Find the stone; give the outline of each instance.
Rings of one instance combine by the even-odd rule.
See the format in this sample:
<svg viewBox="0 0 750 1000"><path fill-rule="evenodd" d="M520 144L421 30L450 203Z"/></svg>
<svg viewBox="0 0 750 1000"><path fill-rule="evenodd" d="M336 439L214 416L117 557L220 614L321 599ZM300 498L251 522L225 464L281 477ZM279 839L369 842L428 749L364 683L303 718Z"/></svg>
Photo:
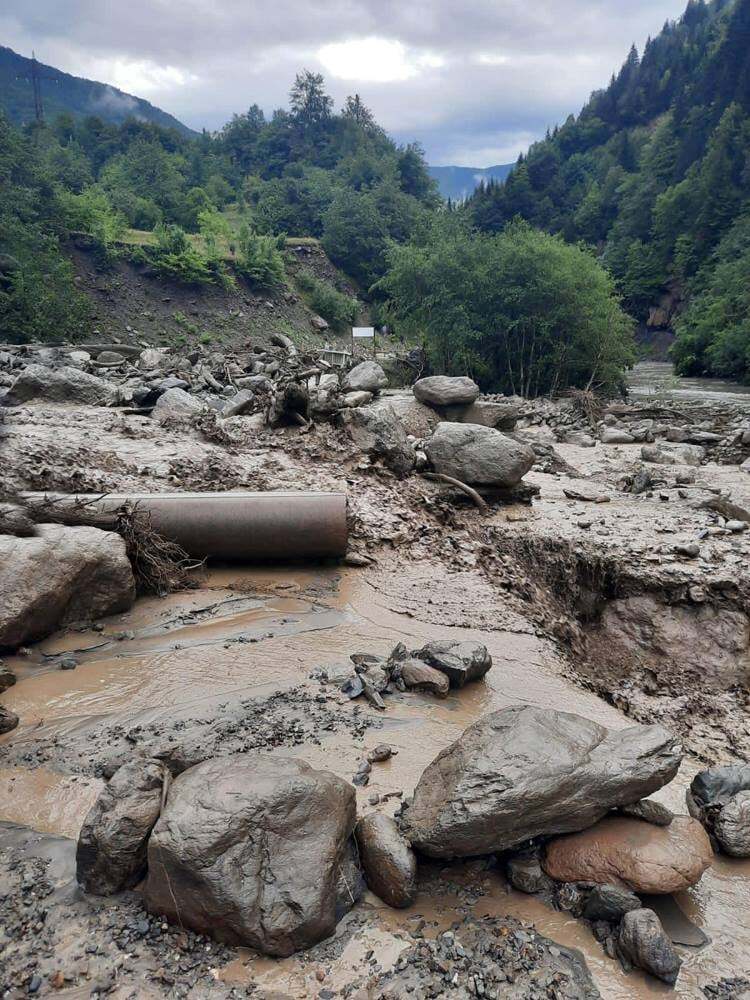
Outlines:
<svg viewBox="0 0 750 1000"><path fill-rule="evenodd" d="M1 705L0 706L0 735L4 734L11 731L17 727L19 723L19 717L9 709Z"/></svg>
<svg viewBox="0 0 750 1000"><path fill-rule="evenodd" d="M440 671L435 669L418 659L408 659L399 664L400 675L406 687L412 689L430 692L441 698L447 697L450 685L448 677Z"/></svg>
<svg viewBox="0 0 750 1000"><path fill-rule="evenodd" d="M389 396L380 401L375 403L373 407L386 406L393 410L403 425L407 434L421 440L430 436L440 421L440 417L435 410L418 401L411 396Z"/></svg>
<svg viewBox="0 0 750 1000"><path fill-rule="evenodd" d="M342 402L345 407L357 407L366 405L372 402L373 398L372 392L361 390L346 393L343 397Z"/></svg>
<svg viewBox="0 0 750 1000"><path fill-rule="evenodd" d="M479 386L471 379L465 376L453 377L439 375L423 378L414 383L412 390L417 400L432 406L447 406L472 404L480 394Z"/></svg>
<svg viewBox="0 0 750 1000"><path fill-rule="evenodd" d="M612 923L618 923L626 913L642 908L642 902L635 893L616 885L608 884L595 885L584 903L583 914L584 918L593 921L606 921Z"/></svg>
<svg viewBox="0 0 750 1000"><path fill-rule="evenodd" d="M441 422L425 445L425 451L436 472L450 476L468 484L484 485L505 488L516 487L535 462L534 450L496 430L478 425Z"/></svg>
<svg viewBox="0 0 750 1000"><path fill-rule="evenodd" d="M672 811L662 804L650 799L644 799L629 805L622 806L619 811L623 815L633 818L640 819L646 822L659 826L669 826L675 817Z"/></svg>
<svg viewBox="0 0 750 1000"><path fill-rule="evenodd" d="M164 785L167 775L165 765L160 761L138 759L125 764L117 770L87 814L79 835L76 854L77 880L85 891L97 895L110 895L135 886L145 876L148 839L160 813Z"/></svg>
<svg viewBox="0 0 750 1000"><path fill-rule="evenodd" d="M39 525L37 536L26 538L0 535L0 648L12 648L43 638L62 626L80 621L85 621L127 610L135 600L135 583L124 540L119 534L88 526L66 527L55 525Z"/></svg>
<svg viewBox="0 0 750 1000"><path fill-rule="evenodd" d="M631 444L635 442L634 436L625 431L615 427L606 427L601 430L600 437L602 444L613 445Z"/></svg>
<svg viewBox="0 0 750 1000"><path fill-rule="evenodd" d="M749 475L750 475L750 458L743 461L739 467L740 471Z"/></svg>
<svg viewBox="0 0 750 1000"><path fill-rule="evenodd" d="M665 932L657 915L651 909L638 909L626 913L620 926L618 945L621 952L631 964L672 985L676 982L682 962L671 941Z"/></svg>
<svg viewBox="0 0 750 1000"><path fill-rule="evenodd" d="M256 752L207 760L175 777L165 807L149 839L145 900L148 911L231 945L245 945L269 955L286 957L329 936L344 913L356 902L358 886L353 877L351 836L356 822L355 790L351 785L329 772L315 770L303 761Z"/></svg>
<svg viewBox="0 0 750 1000"><path fill-rule="evenodd" d="M359 820L355 829L355 836L366 881L370 889L389 906L396 908L408 907L415 901L417 890L417 864L416 855L392 818L382 813L373 813Z"/></svg>
<svg viewBox="0 0 750 1000"><path fill-rule="evenodd" d="M21 537L28 537L36 534L36 525L24 507L16 503L0 501L0 535L5 534L15 535Z"/></svg>
<svg viewBox="0 0 750 1000"><path fill-rule="evenodd" d="M564 436L564 443L580 447L591 448L595 447L597 442L591 435L581 431L567 431Z"/></svg>
<svg viewBox="0 0 750 1000"><path fill-rule="evenodd" d="M598 821L613 807L636 801L656 791L676 775L683 754L680 746L661 726L637 726L613 732L581 716L528 705L516 705L489 714L468 728L454 743L442 751L422 774L404 818L404 832L417 850L430 856L442 858L471 856L509 849L534 837L581 830Z"/></svg>
<svg viewBox="0 0 750 1000"><path fill-rule="evenodd" d="M120 399L117 387L103 379L74 367L67 366L55 369L42 365L28 365L16 378L2 401L5 406L17 405L33 400L97 406L112 406Z"/></svg>
<svg viewBox="0 0 750 1000"><path fill-rule="evenodd" d="M750 789L739 792L729 800L716 817L713 830L714 835L724 853L730 856L742 858L750 857Z"/></svg>
<svg viewBox="0 0 750 1000"><path fill-rule="evenodd" d="M311 317L310 321L313 328L321 332L329 329L329 324L324 318L316 314Z"/></svg>
<svg viewBox="0 0 750 1000"><path fill-rule="evenodd" d="M152 418L160 423L173 419L185 419L205 409L205 404L195 397L186 392L183 388L174 387L168 389L157 399L152 412Z"/></svg>
<svg viewBox="0 0 750 1000"><path fill-rule="evenodd" d="M101 364L114 367L124 364L126 360L124 356L118 352L109 350L103 350L97 356L97 362Z"/></svg>
<svg viewBox="0 0 750 1000"><path fill-rule="evenodd" d="M520 853L510 858L507 863L507 873L508 879L515 889L528 894L537 894L551 891L554 886L553 880L549 878L543 870L537 851Z"/></svg>
<svg viewBox="0 0 750 1000"><path fill-rule="evenodd" d="M138 367L143 370L149 371L159 368L166 359L166 352L164 349L148 348L143 350L139 356L138 363Z"/></svg>
<svg viewBox="0 0 750 1000"><path fill-rule="evenodd" d="M750 764L715 767L698 773L694 778L686 795L688 810L704 827L713 839L717 849L735 857L750 857Z"/></svg>
<svg viewBox="0 0 750 1000"><path fill-rule="evenodd" d="M412 657L422 660L446 675L453 687L462 687L468 682L480 679L488 672L492 665L492 659L485 645L473 641L463 642L449 640L429 642L419 650L412 651Z"/></svg>
<svg viewBox="0 0 750 1000"><path fill-rule="evenodd" d="M365 391L375 394L388 385L388 378L381 366L373 360L367 360L357 365L341 378L341 388L344 393Z"/></svg>
<svg viewBox="0 0 750 1000"><path fill-rule="evenodd" d="M548 843L543 864L548 875L558 881L609 883L627 887L635 892L658 895L681 891L697 883L713 861L713 853L708 835L698 821L686 816L677 816L668 827L659 827L643 821L626 817L609 817L580 832L553 839Z"/></svg>
<svg viewBox="0 0 750 1000"><path fill-rule="evenodd" d="M0 661L0 693L1 693L13 686L16 682L16 676L7 666Z"/></svg>
<svg viewBox="0 0 750 1000"><path fill-rule="evenodd" d="M366 406L343 410L341 418L350 437L359 448L373 458L379 459L399 477L404 477L413 470L415 462L414 450L408 440L405 429L393 410L388 406Z"/></svg>
<svg viewBox="0 0 750 1000"><path fill-rule="evenodd" d="M516 425L520 414L520 408L517 404L477 400L467 405L445 407L443 413L445 420L453 422L475 424L493 428L503 431L513 431Z"/></svg>
<svg viewBox="0 0 750 1000"><path fill-rule="evenodd" d="M645 444L641 449L641 457L644 462L672 465L685 465L699 467L706 455L705 449L701 446L688 444L667 444L663 442L652 444Z"/></svg>

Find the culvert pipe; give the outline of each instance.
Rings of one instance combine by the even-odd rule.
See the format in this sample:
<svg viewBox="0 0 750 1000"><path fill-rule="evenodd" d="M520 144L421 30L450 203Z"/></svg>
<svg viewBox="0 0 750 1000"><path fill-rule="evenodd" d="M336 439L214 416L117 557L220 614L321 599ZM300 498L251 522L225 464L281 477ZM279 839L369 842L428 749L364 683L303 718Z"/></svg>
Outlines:
<svg viewBox="0 0 750 1000"><path fill-rule="evenodd" d="M192 557L233 562L297 561L341 557L346 553L348 536L346 493L290 492L226 492L222 493L181 493L159 494L133 493L98 495L25 494L30 501L40 501L46 497L55 502L55 520L75 524L76 506L85 501L88 514L113 515L126 503L150 514L152 527L164 537L177 542Z"/></svg>

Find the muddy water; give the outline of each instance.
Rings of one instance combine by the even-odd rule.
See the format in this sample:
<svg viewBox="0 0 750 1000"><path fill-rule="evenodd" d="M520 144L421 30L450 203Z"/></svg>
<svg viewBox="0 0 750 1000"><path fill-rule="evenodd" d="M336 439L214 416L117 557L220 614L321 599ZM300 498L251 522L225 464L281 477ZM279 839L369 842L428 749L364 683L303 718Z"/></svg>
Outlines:
<svg viewBox="0 0 750 1000"><path fill-rule="evenodd" d="M19 680L4 696L4 702L22 717L21 727L0 742L32 745L41 736L84 742L102 726L205 717L223 703L302 685L315 694L321 689L308 675L317 667L343 661L354 651L386 653L400 640L412 648L436 637L479 638L488 645L496 665L485 680L441 701L414 693L389 699L386 713L360 708L383 725L358 739L342 733L322 734L320 744L270 752L298 756L350 779L362 754L383 740L399 751L388 763L374 766L369 787L358 791L362 812L371 793L410 792L426 764L476 718L493 709L520 702L575 711L614 728L629 724L613 707L561 679L557 650L520 619L504 615L489 587L465 573L459 581L446 579L430 566L417 566L404 573L340 573L333 570L298 571L228 570L212 573L201 589L164 600L140 600L131 612L106 621L104 631L58 634L36 647L32 656L9 661ZM686 961L676 995L696 998L700 986L728 974L750 973L750 863L718 860L697 888L678 897L679 905L712 940L700 951L683 950ZM648 998L667 990L637 974L626 977L578 922L508 888L500 874L469 865L451 866L445 880L465 879L475 891L474 913L511 914L535 923L540 932L583 951L604 998ZM73 837L101 784L95 779L8 767L0 771L0 817ZM363 912L359 907L338 927L342 945L331 975L343 984L372 947L385 967L408 943L403 936L421 916L429 921L425 934L436 933L455 920L456 902L450 892L429 893L405 912L390 911L371 896L365 902L366 924L352 932L351 920L361 921ZM255 981L284 995L309 996L321 988L304 956L281 961L259 960L244 953L220 974L229 981ZM688 762L681 777L658 797L683 812L684 790L694 770ZM74 671L59 670L60 655L73 650L80 665ZM341 712L352 712L353 705L340 697Z"/></svg>
<svg viewBox="0 0 750 1000"><path fill-rule="evenodd" d="M750 386L722 379L693 378L677 376L671 363L650 361L637 364L629 374L628 389L633 396L642 397L662 397L677 400L681 399L711 401L737 402L750 406Z"/></svg>

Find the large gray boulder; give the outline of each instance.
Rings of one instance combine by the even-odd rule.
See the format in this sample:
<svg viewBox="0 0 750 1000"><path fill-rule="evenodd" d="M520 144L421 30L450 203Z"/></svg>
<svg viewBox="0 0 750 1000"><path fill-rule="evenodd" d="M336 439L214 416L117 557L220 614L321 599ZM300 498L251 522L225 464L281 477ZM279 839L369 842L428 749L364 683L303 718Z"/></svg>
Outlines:
<svg viewBox="0 0 750 1000"><path fill-rule="evenodd" d="M533 450L498 431L481 425L441 422L425 446L425 451L436 472L450 476L465 483L510 488L516 487L535 462L535 456Z"/></svg>
<svg viewBox="0 0 750 1000"><path fill-rule="evenodd" d="M479 395L480 390L477 384L468 377L431 376L419 380L412 386L414 395L419 401L432 406L466 405L474 402Z"/></svg>
<svg viewBox="0 0 750 1000"><path fill-rule="evenodd" d="M693 780L686 796L688 808L691 815L700 821L711 837L716 847L723 852L733 857L750 857L750 765L727 765L708 769L698 773Z"/></svg>
<svg viewBox="0 0 750 1000"><path fill-rule="evenodd" d="M392 818L382 813L373 813L359 820L355 832L357 844L367 884L374 893L391 907L398 908L408 907L415 901L417 890L417 859L408 842L403 836Z"/></svg>
<svg viewBox="0 0 750 1000"><path fill-rule="evenodd" d="M653 444L644 444L641 450L641 457L644 462L671 465L677 465L700 466L706 455L706 451L702 446L691 444L671 444L660 442Z"/></svg>
<svg viewBox="0 0 750 1000"><path fill-rule="evenodd" d="M442 412L446 420L453 422L476 424L493 428L504 431L512 431L515 427L520 415L520 406L516 403L510 402L497 402L485 400L478 400L470 404L443 408Z"/></svg>
<svg viewBox="0 0 750 1000"><path fill-rule="evenodd" d="M351 877L341 878L352 866L351 838L356 820L355 789L331 773L315 770L300 760L253 753L209 760L183 772L173 782L166 805L152 833L148 848L148 876L145 891L146 906L151 912L230 944L248 946L270 955L286 956L315 944L332 933L338 920L355 901L358 887Z"/></svg>
<svg viewBox="0 0 750 1000"><path fill-rule="evenodd" d="M17 376L3 400L3 404L7 406L17 405L33 400L101 406L111 406L119 401L119 391L116 386L105 380L74 367L67 366L54 369L44 365L29 365Z"/></svg>
<svg viewBox="0 0 750 1000"><path fill-rule="evenodd" d="M0 648L15 648L27 642L41 639L61 626L80 621L88 621L127 610L135 599L135 582L123 539L119 534L87 526L67 527L56 525L39 525L37 536L21 538L5 535L0 536Z"/></svg>
<svg viewBox="0 0 750 1000"><path fill-rule="evenodd" d="M341 381L341 389L346 393L360 391L370 392L375 394L388 385L388 378L381 366L372 360L367 360L357 365L346 374Z"/></svg>
<svg viewBox="0 0 750 1000"><path fill-rule="evenodd" d="M638 726L614 732L580 716L521 704L494 712L469 727L458 740L441 752L422 774L404 819L404 832L415 848L429 856L443 858L471 856L509 849L533 837L583 830L601 819L611 808L640 800L675 777L683 754L675 740L660 726Z"/></svg>
<svg viewBox="0 0 750 1000"><path fill-rule="evenodd" d="M402 424L391 407L386 405L376 406L371 405L342 411L342 421L350 437L359 448L373 458L379 459L398 476L403 477L411 472L415 464L415 454Z"/></svg>
<svg viewBox="0 0 750 1000"><path fill-rule="evenodd" d="M125 764L117 770L88 813L80 832L77 847L77 880L86 892L101 895L110 895L136 885L145 876L148 838L160 814L163 790L167 772L164 764L155 760L138 759Z"/></svg>
<svg viewBox="0 0 750 1000"><path fill-rule="evenodd" d="M636 909L625 914L620 925L618 944L621 953L631 964L672 985L675 983L681 966L681 960L655 912L649 909Z"/></svg>
<svg viewBox="0 0 750 1000"><path fill-rule="evenodd" d="M176 387L168 389L157 399L151 417L160 423L171 420L185 420L206 408L204 403L181 388Z"/></svg>
<svg viewBox="0 0 750 1000"><path fill-rule="evenodd" d="M374 408L387 406L393 410L403 425L407 434L419 439L424 439L429 437L435 429L440 421L440 416L434 409L419 402L411 396L387 396L373 404Z"/></svg>

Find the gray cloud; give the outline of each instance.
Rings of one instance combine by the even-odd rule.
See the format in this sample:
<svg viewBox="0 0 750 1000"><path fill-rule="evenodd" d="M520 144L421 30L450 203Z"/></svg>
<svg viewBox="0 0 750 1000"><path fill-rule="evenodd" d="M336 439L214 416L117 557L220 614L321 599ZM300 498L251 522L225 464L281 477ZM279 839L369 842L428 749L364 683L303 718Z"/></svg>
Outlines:
<svg viewBox="0 0 750 1000"><path fill-rule="evenodd" d="M380 123L400 140L420 139L431 162L483 166L512 159L547 128L579 109L592 89L604 85L623 60L632 41L641 47L649 34L657 34L666 18L679 16L687 0L471 0L462 4L422 0L276 0L272 3L249 0L130 0L125 4L86 0L7 0L0 15L0 42L26 54L34 47L39 58L66 71L104 81L155 103L195 128L217 128L233 114L256 102L268 110L285 105L293 74L303 67L324 71L329 90L339 103L355 89L374 110ZM355 51L323 48L367 39L381 39L380 45ZM348 79L367 64L369 79Z"/></svg>

